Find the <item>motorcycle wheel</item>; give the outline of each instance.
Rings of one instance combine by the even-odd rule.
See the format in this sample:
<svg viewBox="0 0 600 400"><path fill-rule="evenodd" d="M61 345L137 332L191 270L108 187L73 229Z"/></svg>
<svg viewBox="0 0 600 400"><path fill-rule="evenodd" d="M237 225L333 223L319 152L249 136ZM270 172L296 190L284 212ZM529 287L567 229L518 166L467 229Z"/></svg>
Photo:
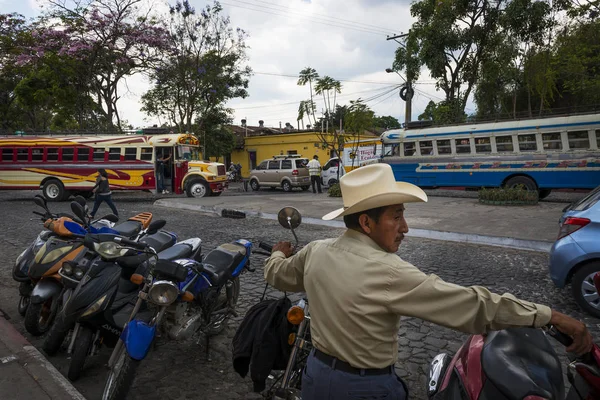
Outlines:
<svg viewBox="0 0 600 400"><path fill-rule="evenodd" d="M42 347L45 353L51 356L56 354L60 348L63 342L69 331L69 327L65 326L64 316L63 313L59 313L47 335Z"/></svg>
<svg viewBox="0 0 600 400"><path fill-rule="evenodd" d="M35 303L37 304L30 303L25 314L25 329L31 334L35 336L40 336L48 331L54 318L55 311L52 306L52 298L43 303Z"/></svg>
<svg viewBox="0 0 600 400"><path fill-rule="evenodd" d="M136 370L140 363L140 361L132 359L127 353L125 346L121 345L114 365L110 371L107 379L102 397L102 400L125 400L135 377Z"/></svg>
<svg viewBox="0 0 600 400"><path fill-rule="evenodd" d="M89 327L80 326L75 343L68 372L68 377L71 381L75 381L80 378L82 370L83 370L87 356L91 347L93 338L93 332Z"/></svg>
<svg viewBox="0 0 600 400"><path fill-rule="evenodd" d="M30 303L30 297L28 296L20 296L20 299L18 305L18 312L23 318L26 314L28 307Z"/></svg>
<svg viewBox="0 0 600 400"><path fill-rule="evenodd" d="M217 318L216 318L209 323L205 330L205 333L210 336L214 336L221 333L225 327L225 323L229 317L229 314L225 314ZM239 296L240 291L240 287L239 276L232 280L233 284L233 307L235 310ZM214 308L218 309L222 307L221 305L218 305ZM221 290L225 291L225 287ZM227 301L226 296L224 301ZM218 297L221 298L221 296Z"/></svg>

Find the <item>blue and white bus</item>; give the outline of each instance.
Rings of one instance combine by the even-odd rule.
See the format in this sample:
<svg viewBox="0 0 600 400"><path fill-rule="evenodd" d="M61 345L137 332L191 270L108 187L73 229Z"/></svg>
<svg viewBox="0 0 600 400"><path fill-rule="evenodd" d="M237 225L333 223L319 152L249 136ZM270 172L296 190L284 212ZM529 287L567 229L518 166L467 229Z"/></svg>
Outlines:
<svg viewBox="0 0 600 400"><path fill-rule="evenodd" d="M566 188L575 189L592 189L600 184L600 114L584 115L498 122L469 124L417 129L399 129L386 131L380 136L384 146L384 155L381 161L391 165L397 180L413 183L421 187L492 187L524 185L528 190L538 190L541 198L547 197L552 189Z"/></svg>

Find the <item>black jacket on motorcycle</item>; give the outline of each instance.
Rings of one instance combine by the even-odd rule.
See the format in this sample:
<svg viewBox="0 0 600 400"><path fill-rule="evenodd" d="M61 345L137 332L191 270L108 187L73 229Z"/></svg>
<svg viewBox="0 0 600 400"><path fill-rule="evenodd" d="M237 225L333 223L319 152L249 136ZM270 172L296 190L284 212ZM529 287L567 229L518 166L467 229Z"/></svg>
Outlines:
<svg viewBox="0 0 600 400"><path fill-rule="evenodd" d="M265 389L265 382L272 370L285 370L292 347L288 343L288 337L293 327L287 320L287 312L291 306L290 300L285 297L278 300L265 300L253 306L247 313L236 332L232 342L233 346L233 368L243 379L247 374L249 369L255 392L260 392Z"/></svg>

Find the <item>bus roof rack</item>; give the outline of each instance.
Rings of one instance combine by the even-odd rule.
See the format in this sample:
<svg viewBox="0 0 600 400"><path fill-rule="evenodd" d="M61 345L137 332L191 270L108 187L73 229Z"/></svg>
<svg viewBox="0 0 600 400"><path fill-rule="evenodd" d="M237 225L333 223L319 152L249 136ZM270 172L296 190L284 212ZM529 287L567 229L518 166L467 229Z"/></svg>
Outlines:
<svg viewBox="0 0 600 400"><path fill-rule="evenodd" d="M282 159L295 158L299 158L302 156L297 154L293 154L291 155L274 155L273 158L276 159Z"/></svg>

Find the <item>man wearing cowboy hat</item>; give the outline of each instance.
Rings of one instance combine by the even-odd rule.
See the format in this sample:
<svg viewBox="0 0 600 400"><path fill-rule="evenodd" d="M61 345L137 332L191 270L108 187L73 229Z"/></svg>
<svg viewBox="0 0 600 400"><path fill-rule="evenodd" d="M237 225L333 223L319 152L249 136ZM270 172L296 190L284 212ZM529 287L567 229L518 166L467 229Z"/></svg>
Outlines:
<svg viewBox="0 0 600 400"><path fill-rule="evenodd" d="M545 306L517 299L511 294L498 295L481 286L464 287L445 282L435 275L427 275L395 254L408 229L404 216L404 203L427 202L427 196L419 187L403 182L396 182L390 165L377 164L358 168L340 179L344 207L325 215L322 219L329 220L342 216L348 230L338 238L311 242L294 256L289 241L276 244L264 270L265 278L270 284L281 290L297 292L306 291L311 309L311 339L315 349L310 354L302 380L302 400L367 398L405 399L407 395L405 384L393 373L398 351L397 333L401 316L416 317L464 332L474 334L516 326L542 327L550 323L573 338L575 342L566 350L581 354L591 350L592 338L584 324Z"/></svg>

